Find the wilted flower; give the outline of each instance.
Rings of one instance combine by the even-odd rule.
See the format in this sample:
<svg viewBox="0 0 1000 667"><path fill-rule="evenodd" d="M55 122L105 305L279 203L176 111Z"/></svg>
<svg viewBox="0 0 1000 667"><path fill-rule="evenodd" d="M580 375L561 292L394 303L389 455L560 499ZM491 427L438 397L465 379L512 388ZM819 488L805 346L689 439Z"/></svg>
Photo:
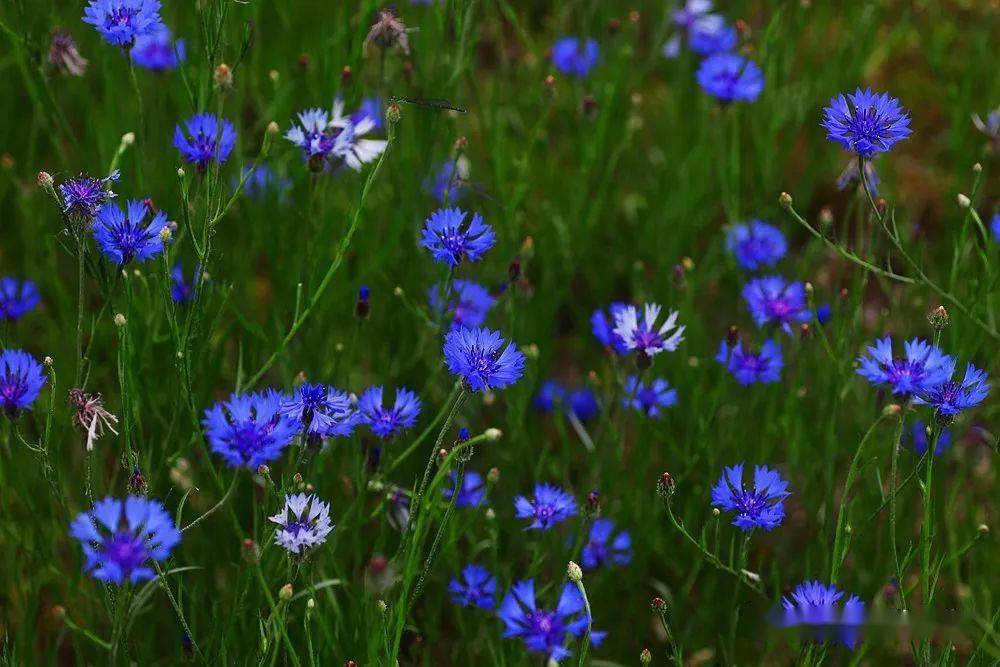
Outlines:
<svg viewBox="0 0 1000 667"><path fill-rule="evenodd" d="M276 515L269 517L270 521L278 525L275 534L275 543L295 555L302 555L309 549L323 543L334 527L331 521L329 504L321 501L316 495L299 494L286 494L284 508Z"/></svg>
<svg viewBox="0 0 1000 667"><path fill-rule="evenodd" d="M223 457L231 467L255 470L260 466L278 458L300 429L300 422L290 415L281 413L282 397L276 390L269 389L263 392L255 392L244 394L232 394L227 401L220 402L205 411L205 416L202 422L212 450Z"/></svg>
<svg viewBox="0 0 1000 667"><path fill-rule="evenodd" d="M86 72L88 61L82 57L78 50L76 42L70 33L61 29L56 29L52 31L50 47L47 58L49 66L64 75L83 76Z"/></svg>
<svg viewBox="0 0 1000 667"><path fill-rule="evenodd" d="M454 578L449 582L448 590L451 601L464 607L472 607L484 609L492 609L495 604L495 597L497 588L495 577L485 568L471 563L461 571L461 580Z"/></svg>
<svg viewBox="0 0 1000 667"><path fill-rule="evenodd" d="M196 114L184 123L184 129L179 125L175 126L173 142L186 161L195 164L200 172L204 172L211 161L221 164L226 162L234 149L237 135L234 125L228 120L208 113Z"/></svg>
<svg viewBox="0 0 1000 667"><path fill-rule="evenodd" d="M859 87L853 94L841 95L831 99L829 106L824 109L824 118L821 124L828 132L827 137L863 158L869 159L879 153L888 151L898 142L908 137L911 133L909 116L898 100L885 93L878 95L867 89L863 91Z"/></svg>
<svg viewBox="0 0 1000 667"><path fill-rule="evenodd" d="M42 365L38 363L31 354L17 349L8 349L0 353L0 405L8 417L14 418L22 411L30 409L46 381Z"/></svg>
<svg viewBox="0 0 1000 667"><path fill-rule="evenodd" d="M94 442L101 437L106 429L117 435L118 434L113 425L118 423L118 418L104 408L101 394L90 394L80 389L70 389L69 394L69 404L74 411L73 422L77 429L87 434L86 449L91 452L94 448Z"/></svg>
<svg viewBox="0 0 1000 667"><path fill-rule="evenodd" d="M499 389L515 383L523 374L525 361L525 357L512 342L504 345L505 341L499 332L482 329L458 329L450 331L446 336L443 349L446 365L453 374L460 376L469 389L476 391Z"/></svg>
<svg viewBox="0 0 1000 667"><path fill-rule="evenodd" d="M0 321L15 321L32 310L38 305L40 298L37 288L34 282L30 280L11 277L0 278Z"/></svg>
<svg viewBox="0 0 1000 667"><path fill-rule="evenodd" d="M743 464L739 463L731 467L726 467L722 475L712 491L712 505L722 510L735 512L736 516L732 523L745 532L758 527L768 531L780 525L784 517L783 500L791 494L787 490L788 483L780 478L778 472L765 466L754 466L753 489L748 489L743 486Z"/></svg>
<svg viewBox="0 0 1000 667"><path fill-rule="evenodd" d="M396 390L394 405L390 409L383 406L383 386L377 385L369 388L359 398L357 408L361 422L367 424L373 433L384 440L415 424L421 410L421 401L414 392L402 387Z"/></svg>
<svg viewBox="0 0 1000 667"><path fill-rule="evenodd" d="M108 202L98 211L93 228L94 238L106 256L118 266L123 266L132 261L144 262L163 252L164 246L160 231L168 225L167 215L162 211L154 213L146 202L137 200L128 200L125 213L116 203ZM147 216L152 216L150 222L146 223Z"/></svg>
<svg viewBox="0 0 1000 667"><path fill-rule="evenodd" d="M409 55L408 30L401 19L391 7L378 10L377 17L364 41L365 51L371 43L384 51L397 46L404 54Z"/></svg>
<svg viewBox="0 0 1000 667"><path fill-rule="evenodd" d="M576 514L577 508L575 500L571 494L556 486L544 483L535 485L534 494L530 499L520 495L515 497L514 502L517 518L533 520L525 529L549 530L556 524Z"/></svg>

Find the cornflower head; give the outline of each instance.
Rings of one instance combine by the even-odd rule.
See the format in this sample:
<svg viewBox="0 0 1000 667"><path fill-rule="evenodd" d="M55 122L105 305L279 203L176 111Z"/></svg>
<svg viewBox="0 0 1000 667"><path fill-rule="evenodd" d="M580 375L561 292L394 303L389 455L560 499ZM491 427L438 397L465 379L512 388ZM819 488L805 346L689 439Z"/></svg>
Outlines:
<svg viewBox="0 0 1000 667"><path fill-rule="evenodd" d="M0 278L0 321L16 321L36 307L40 299L40 295L34 282L30 280L11 277Z"/></svg>
<svg viewBox="0 0 1000 667"><path fill-rule="evenodd" d="M556 41L553 45L551 51L552 63L559 72L576 76L582 78L588 75L597 63L599 56L599 46L595 39L589 38L583 40L574 36L567 36Z"/></svg>
<svg viewBox="0 0 1000 667"><path fill-rule="evenodd" d="M429 216L422 231L421 244L430 251L434 260L455 267L464 260L477 261L496 243L496 235L491 226L485 223L481 215L474 213L470 214L458 208L440 208Z"/></svg>
<svg viewBox="0 0 1000 667"><path fill-rule="evenodd" d="M995 242L1000 243L1000 212L994 214L991 220L990 225L991 231L993 235Z"/></svg>
<svg viewBox="0 0 1000 667"><path fill-rule="evenodd" d="M181 262L177 261L173 266L170 273L171 279L171 297L172 301L178 304L182 304L187 303L193 300L195 296L195 290L201 271L200 266L195 269L190 283L186 280Z"/></svg>
<svg viewBox="0 0 1000 667"><path fill-rule="evenodd" d="M428 300L431 311L435 315L439 315L443 312L449 316L452 329L480 327L484 323L488 313L494 305L496 300L485 287L475 282L459 279L452 282L452 290L448 295L448 301L446 305L442 303L441 292L441 286L436 285L431 287L428 292Z"/></svg>
<svg viewBox="0 0 1000 667"><path fill-rule="evenodd" d="M770 531L782 523L784 516L783 500L791 494L787 490L788 483L780 478L778 472L765 466L754 466L753 489L746 489L743 484L743 462L725 468L719 480L712 490L712 505L722 510L736 512L736 517L731 524L746 532L758 528Z"/></svg>
<svg viewBox="0 0 1000 667"><path fill-rule="evenodd" d="M212 161L222 165L228 160L234 148L237 135L234 125L228 120L208 113L200 113L185 121L183 129L179 123L174 130L173 144L187 162L195 164L199 172L204 172Z"/></svg>
<svg viewBox="0 0 1000 667"><path fill-rule="evenodd" d="M584 568L590 569L627 565L632 560L632 543L630 534L626 531L621 531L616 533L614 521L605 517L594 521L591 527L587 541L582 550L581 557L581 562Z"/></svg>
<svg viewBox="0 0 1000 667"><path fill-rule="evenodd" d="M593 391L587 387L581 387L569 392L566 397L564 406L567 412L571 414L581 421L586 421L594 417L600 410L600 405Z"/></svg>
<svg viewBox="0 0 1000 667"><path fill-rule="evenodd" d="M298 124L293 123L289 130L285 133L285 138L303 150L304 159L312 166L316 163L319 168L313 171L321 171L326 165L325 160L331 151L335 140L335 134L327 132L330 118L328 112L318 108L312 108L298 113Z"/></svg>
<svg viewBox="0 0 1000 667"><path fill-rule="evenodd" d="M549 379L543 382L538 391L533 398L532 403L534 408L543 413L548 413L554 410L563 400L566 394L566 390L557 381Z"/></svg>
<svg viewBox="0 0 1000 667"><path fill-rule="evenodd" d="M908 396L920 394L948 381L954 368L954 360L935 346L919 338L915 338L904 343L905 358L894 358L891 338L887 336L867 348L867 355L857 358L858 367L856 372L874 385L889 385L893 393Z"/></svg>
<svg viewBox="0 0 1000 667"><path fill-rule="evenodd" d="M161 4L159 0L90 0L84 11L83 22L92 25L108 43L126 49L131 48L137 38L150 34L159 28L162 23L160 12Z"/></svg>
<svg viewBox="0 0 1000 667"><path fill-rule="evenodd" d="M78 514L70 526L70 535L81 543L85 558L84 571L99 581L110 584L121 585L127 582L133 584L154 578L153 563L164 561L181 541L181 533L160 500L129 495L123 500L110 497L97 501L90 511Z"/></svg>
<svg viewBox="0 0 1000 667"><path fill-rule="evenodd" d="M293 124L284 137L303 150L303 157L313 172L325 171L337 166L344 165L355 171L360 171L362 166L374 160L384 151L387 144L385 140L363 139L364 135L376 129L376 121L367 113L359 112L349 117L345 115L343 99L336 97L331 113L318 108L310 109L298 114L299 124Z"/></svg>
<svg viewBox="0 0 1000 667"><path fill-rule="evenodd" d="M103 399L100 393L92 395L80 389L70 389L69 394L69 405L74 410L73 423L77 429L87 434L86 451L93 451L96 440L103 436L105 429L109 430L116 435L118 434L113 425L118 423L118 418L103 407Z"/></svg>
<svg viewBox="0 0 1000 667"><path fill-rule="evenodd" d="M918 390L912 401L916 404L929 405L934 409L940 421L949 422L960 412L974 407L981 403L988 395L991 387L987 374L971 364L967 364L963 379L959 382L951 379L955 370L955 361L949 357L945 369L945 378L938 382L928 384Z"/></svg>
<svg viewBox="0 0 1000 667"><path fill-rule="evenodd" d="M82 76L86 73L88 62L80 53L75 40L69 32L61 29L54 29L51 35L51 41L47 59L48 65L63 75Z"/></svg>
<svg viewBox="0 0 1000 667"><path fill-rule="evenodd" d="M254 472L261 465L277 459L299 431L301 423L291 415L281 413L283 399L280 393L272 389L242 394L232 394L227 401L220 402L205 411L202 422L212 451L220 455L231 467L248 469Z"/></svg>
<svg viewBox="0 0 1000 667"><path fill-rule="evenodd" d="M290 415L300 423L302 431L311 440L319 440L331 437L342 437L351 435L359 420L358 414L353 407L348 394L333 387L320 384L303 383L294 390L292 394L284 400L281 409L282 414Z"/></svg>
<svg viewBox="0 0 1000 667"><path fill-rule="evenodd" d="M758 65L745 57L732 53L716 53L703 60L696 74L697 83L707 93L717 98L720 102L727 103L736 101L754 102L764 88L764 77Z"/></svg>
<svg viewBox="0 0 1000 667"><path fill-rule="evenodd" d="M772 266L785 256L788 247L784 234L775 226L754 218L748 223L733 225L726 233L726 250L735 257L741 268L752 271Z"/></svg>
<svg viewBox="0 0 1000 667"><path fill-rule="evenodd" d="M46 381L42 365L29 353L16 349L8 349L0 352L0 405L8 417L13 419L22 411L30 410Z"/></svg>
<svg viewBox="0 0 1000 667"><path fill-rule="evenodd" d="M713 15L710 13L713 7L713 0L686 0L682 7L674 11L672 16L672 20L680 29L689 30L700 20Z"/></svg>
<svg viewBox="0 0 1000 667"><path fill-rule="evenodd" d="M308 550L325 542L328 535L334 527L330 517L330 506L313 494L297 493L299 494L286 494L284 507L275 515L268 518L278 526L275 533L275 543L296 556L303 556Z"/></svg>
<svg viewBox="0 0 1000 667"><path fill-rule="evenodd" d="M985 122L978 114L972 114L972 121L975 127L984 135L991 140L995 147L1000 145L1000 109L988 112Z"/></svg>
<svg viewBox="0 0 1000 667"><path fill-rule="evenodd" d="M563 587L555 609L538 608L536 600L534 579L516 582L500 604L496 614L505 624L504 637L519 637L529 651L543 654L557 663L573 654L565 645L573 638L579 638L585 635L590 622L582 594L574 583L568 581ZM605 632L591 631L590 642L597 647L606 636Z"/></svg>
<svg viewBox="0 0 1000 667"><path fill-rule="evenodd" d="M120 172L116 169L111 175L105 178L94 178L83 174L62 184L58 188L63 204L63 213L70 217L88 221L94 218L103 205L116 196L110 186L120 178Z"/></svg>
<svg viewBox="0 0 1000 667"><path fill-rule="evenodd" d="M857 160L850 159L845 166L837 180L836 185L841 192L855 183L862 184L861 172ZM873 197L877 196L880 183L880 179L874 164L871 160L863 160L864 170L864 181L867 185L868 190Z"/></svg>
<svg viewBox="0 0 1000 667"><path fill-rule="evenodd" d="M448 587L449 596L452 602L464 607L487 609L492 609L495 605L495 599L497 586L495 577L485 568L476 564L471 564L462 569L460 578L451 578Z"/></svg>
<svg viewBox="0 0 1000 667"><path fill-rule="evenodd" d="M682 37L686 37L690 42L697 31L706 34L715 34L721 32L726 26L725 19L720 15L711 13L712 5L711 0L688 0L681 8L673 12L672 19L679 32L671 37L662 50L664 56L668 58L676 58L680 52Z"/></svg>
<svg viewBox="0 0 1000 667"><path fill-rule="evenodd" d="M923 456L927 449L929 442L930 430L922 419L916 419L912 427L912 444L914 452L919 456ZM950 446L952 442L952 437L950 431L946 429L942 429L938 436L937 442L933 454L936 457L944 453Z"/></svg>
<svg viewBox="0 0 1000 667"><path fill-rule="evenodd" d="M150 204L137 200L128 200L125 212L117 204L110 202L101 207L94 222L93 230L94 238L107 258L120 267L133 261L144 262L163 252L164 248L161 231L168 224L166 212L160 211L154 213ZM152 216L150 222L146 222L147 216Z"/></svg>
<svg viewBox="0 0 1000 667"><path fill-rule="evenodd" d="M593 312L590 320L592 333L606 348L620 355L628 354L629 348L625 342L614 330L618 316L625 311L628 306L621 302L614 302L609 306L607 314L603 309L598 309Z"/></svg>
<svg viewBox="0 0 1000 667"><path fill-rule="evenodd" d="M460 508L479 507L489 504L486 498L486 482L482 475L474 471L466 471L463 477L462 484L455 502L455 506ZM453 470L449 475L452 487L442 489L443 499L450 500L455 493L454 487L457 480L457 473Z"/></svg>
<svg viewBox="0 0 1000 667"><path fill-rule="evenodd" d="M524 374L525 355L511 342L504 346L505 341L499 332L484 328L470 329L463 328L450 331L446 336L443 349L446 365L452 373L462 378L463 383L469 390L478 391L500 389L514 383Z"/></svg>
<svg viewBox="0 0 1000 667"><path fill-rule="evenodd" d="M809 321L812 313L808 310L804 284L800 282L786 283L781 276L768 276L755 279L746 284L742 292L750 313L759 328L769 324L779 326L788 333L792 334L791 325Z"/></svg>
<svg viewBox="0 0 1000 667"><path fill-rule="evenodd" d="M896 143L908 137L911 133L909 116L898 100L885 93L875 94L869 88L863 91L859 88L852 94L840 95L831 99L829 105L824 110L824 116L821 126L827 130L828 139L837 142L846 150L852 152L865 159L870 159L880 153L889 151Z"/></svg>
<svg viewBox="0 0 1000 667"><path fill-rule="evenodd" d="M470 174L470 162L463 154L454 159L450 159L443 162L434 174L433 179L428 178L424 183L424 189L435 197L442 204L449 202L456 202L468 195Z"/></svg>
<svg viewBox="0 0 1000 667"><path fill-rule="evenodd" d="M421 402L415 393L405 388L401 387L396 390L394 404L390 409L383 406L383 388L380 384L369 388L360 396L357 407L360 423L366 424L374 434L383 439L393 436L414 425L421 411Z"/></svg>
<svg viewBox="0 0 1000 667"><path fill-rule="evenodd" d="M130 52L130 56L135 65L154 72L164 72L175 69L186 59L186 44L182 38L172 42L170 29L162 23L158 28L148 34L138 37Z"/></svg>
<svg viewBox="0 0 1000 667"><path fill-rule="evenodd" d="M738 36L735 28L727 23L719 17L710 16L694 22L688 34L689 46L693 52L702 56L709 56L716 53L726 53L734 51L738 44ZM711 20L716 18L720 20Z"/></svg>
<svg viewBox="0 0 1000 667"><path fill-rule="evenodd" d="M866 616L865 603L853 594L846 601L840 602L845 595L834 586L822 584L818 581L807 581L798 585L790 595L783 597L779 625L786 627L808 626L813 628L813 638L820 642L836 640L852 648L857 644L860 626L864 624Z"/></svg>
<svg viewBox="0 0 1000 667"><path fill-rule="evenodd" d="M514 502L517 519L532 519L526 529L549 530L556 524L576 514L577 510L576 502L572 495L557 486L545 483L540 483L535 486L533 495L530 499L522 495L515 496Z"/></svg>
<svg viewBox="0 0 1000 667"><path fill-rule="evenodd" d="M636 307L632 305L626 306L615 314L615 323L614 334L620 338L627 349L639 352L651 358L662 351L675 351L683 340L684 325L677 326L678 311L671 311L664 323L657 328L656 323L662 307L655 303L645 305L642 316L639 315Z"/></svg>
<svg viewBox="0 0 1000 667"><path fill-rule="evenodd" d="M630 376L625 382L625 397L622 402L623 406L634 409L652 418L659 418L662 413L662 409L670 407L677 403L677 391L672 388L667 380L660 378L654 379L652 383L648 385L640 381L639 376Z"/></svg>
<svg viewBox="0 0 1000 667"><path fill-rule="evenodd" d="M748 385L756 383L771 383L779 381L783 362L781 349L780 345L769 338L764 342L759 351L752 351L740 341L731 346L726 339L722 341L715 359L725 366L741 385Z"/></svg>

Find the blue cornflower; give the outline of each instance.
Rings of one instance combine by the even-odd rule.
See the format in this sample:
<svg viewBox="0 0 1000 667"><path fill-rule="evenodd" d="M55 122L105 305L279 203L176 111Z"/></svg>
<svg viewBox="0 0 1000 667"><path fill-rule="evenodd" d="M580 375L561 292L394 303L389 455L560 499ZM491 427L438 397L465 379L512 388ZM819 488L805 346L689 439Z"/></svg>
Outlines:
<svg viewBox="0 0 1000 667"><path fill-rule="evenodd" d="M658 329L656 323L662 307L655 303L645 305L642 317L638 315L637 308L632 305L626 306L615 315L615 323L614 334L620 338L627 349L637 351L651 357L663 351L675 351L683 340L684 325L677 327L678 311L671 311L666 320ZM671 335L667 335L671 330L675 330Z"/></svg>
<svg viewBox="0 0 1000 667"><path fill-rule="evenodd" d="M178 261L171 269L171 299L176 303L181 304L189 302L193 300L195 296L195 290L201 271L200 266L195 269L190 284L185 278L182 264Z"/></svg>
<svg viewBox="0 0 1000 667"><path fill-rule="evenodd" d="M564 399L566 392L560 383L554 380L546 380L541 385L532 402L533 407L543 413L550 413Z"/></svg>
<svg viewBox="0 0 1000 667"><path fill-rule="evenodd" d="M384 408L383 403L383 386L377 385L369 388L359 397L357 409L360 416L360 422L368 425L372 432L382 439L388 438L415 424L421 410L421 402L415 393L405 388L400 387L396 391L394 404L392 408Z"/></svg>
<svg viewBox="0 0 1000 667"><path fill-rule="evenodd" d="M409 525L410 515L411 499L404 490L397 486L391 486L386 496L388 502L386 513L388 523L396 530L402 532L408 529Z"/></svg>
<svg viewBox="0 0 1000 667"><path fill-rule="evenodd" d="M826 325L832 317L832 306L828 303L823 303L816 307L815 314L816 319L820 325Z"/></svg>
<svg viewBox="0 0 1000 667"><path fill-rule="evenodd" d="M96 28L107 42L113 45L128 48L140 37L150 34L159 28L162 23L159 11L162 3L158 0L89 0L82 21Z"/></svg>
<svg viewBox="0 0 1000 667"><path fill-rule="evenodd" d="M565 399L564 404L567 413L571 414L581 421L586 421L594 417L600 411L600 405L593 391L587 387L581 387L568 393Z"/></svg>
<svg viewBox="0 0 1000 667"><path fill-rule="evenodd" d="M891 338L887 336L867 348L867 356L859 357L857 373L875 385L887 384L892 388L892 393L908 396L921 393L948 381L954 368L954 360L935 346L917 337L904 343L906 359L894 359Z"/></svg>
<svg viewBox="0 0 1000 667"><path fill-rule="evenodd" d="M754 466L754 485L752 489L746 489L743 485L743 462L730 467L726 467L718 482L712 489L712 505L724 511L733 511L737 514L732 524L746 532L758 527L768 531L780 525L784 517L783 500L791 494L787 490L788 483L781 479L778 472L765 466Z"/></svg>
<svg viewBox="0 0 1000 667"><path fill-rule="evenodd" d="M832 585L828 586L818 581L807 581L798 585L791 594L782 598L782 611L779 623L783 627L807 626L815 626L813 635L816 640L822 642L833 639L839 641L852 648L857 644L860 626L864 624L866 616L865 603L856 596L852 595L841 604L844 594Z"/></svg>
<svg viewBox="0 0 1000 667"><path fill-rule="evenodd" d="M496 300L485 287L475 282L458 279L453 282L446 309L442 303L440 286L432 286L428 292L428 300L431 311L436 317L444 311L450 317L452 329L480 327L485 321L487 314L494 305Z"/></svg>
<svg viewBox="0 0 1000 667"><path fill-rule="evenodd" d="M335 162L335 166L342 164L359 173L363 165L370 163L380 156L387 146L387 140L363 139L364 135L378 129L377 124L381 122L381 114L373 118L369 112L359 112L350 117L345 116L343 100L339 98L335 99L331 117L326 133L334 137L327 157Z"/></svg>
<svg viewBox="0 0 1000 667"><path fill-rule="evenodd" d="M374 97L369 97L362 100L357 111L349 117L351 122L356 125L360 123L367 118L372 124L372 130L376 131L380 131L384 130L384 116L382 102L380 98Z"/></svg>
<svg viewBox="0 0 1000 667"><path fill-rule="evenodd" d="M854 159L850 159L845 166L836 182L836 187L842 191L856 182L860 185L862 184L861 173L858 166L858 161ZM877 171L873 162L866 160L864 162L864 180L867 184L868 189L873 197L877 197L880 181Z"/></svg>
<svg viewBox="0 0 1000 667"><path fill-rule="evenodd" d="M715 35L722 32L727 26L724 18L717 14L711 13L712 5L711 0L688 0L682 8L674 12L672 18L678 28L679 32L671 37L662 50L663 55L668 58L676 58L680 52L682 37L687 37L690 42L696 33L700 32L704 35Z"/></svg>
<svg viewBox="0 0 1000 667"><path fill-rule="evenodd" d="M556 524L576 514L577 510L576 502L571 494L554 485L544 483L540 483L535 485L534 494L530 499L522 495L515 496L514 502L517 518L533 520L525 529L549 530Z"/></svg>
<svg viewBox="0 0 1000 667"><path fill-rule="evenodd" d="M107 178L95 178L81 174L78 178L72 179L60 185L58 189L63 201L63 212L69 216L89 220L95 217L102 206L117 195L110 189L112 184L120 178L120 172L116 170Z"/></svg>
<svg viewBox="0 0 1000 667"><path fill-rule="evenodd" d="M608 349L613 350L620 355L628 354L629 349L623 340L614 332L615 323L619 315L627 308L626 304L619 302L614 302L609 307L610 319L603 309L596 309L590 318L592 334Z"/></svg>
<svg viewBox="0 0 1000 667"><path fill-rule="evenodd" d="M34 282L27 279L22 280L12 277L0 278L0 320L17 320L37 306L41 298Z"/></svg>
<svg viewBox="0 0 1000 667"><path fill-rule="evenodd" d="M673 21L680 29L689 30L699 21L709 16L713 6L712 0L686 0L682 8L675 10L672 16Z"/></svg>
<svg viewBox="0 0 1000 667"><path fill-rule="evenodd" d="M631 537L627 531L621 531L613 536L615 525L611 519L603 518L594 521L591 527L587 542L582 549L581 562L584 568L591 569L602 567L611 567L615 565L627 565L632 559Z"/></svg>
<svg viewBox="0 0 1000 667"><path fill-rule="evenodd" d="M1000 141L1000 109L988 112L985 121L977 114L972 114L972 121L975 127L988 138L994 142Z"/></svg>
<svg viewBox="0 0 1000 667"><path fill-rule="evenodd" d="M242 179L246 179L243 185L242 194L254 200L259 201L264 199L273 191L283 196L293 185L290 179L281 177L277 174L266 164L261 163L256 166L248 165L243 167L240 179L233 179L233 186L234 192Z"/></svg>
<svg viewBox="0 0 1000 667"><path fill-rule="evenodd" d="M783 363L780 345L769 338L764 343L759 352L755 352L744 346L741 341L732 346L725 340L721 341L716 360L726 366L727 370L734 376L741 385L749 385L755 383L771 383L779 381Z"/></svg>
<svg viewBox="0 0 1000 667"><path fill-rule="evenodd" d="M185 61L186 55L186 45L184 39L179 39L174 42L171 41L171 30L165 25L161 24L158 28L148 34L137 38L130 54L133 61L137 66L156 72L164 72L177 68L180 63Z"/></svg>
<svg viewBox="0 0 1000 667"><path fill-rule="evenodd" d="M955 361L949 357L944 370L944 380L932 384L928 383L922 388L917 390L914 400L914 404L925 404L934 408L940 416L952 417L962 411L974 407L983 401L989 393L991 386L986 373L968 363L961 383L951 379L955 369Z"/></svg>
<svg viewBox="0 0 1000 667"><path fill-rule="evenodd" d="M659 418L663 409L674 405L677 401L677 392L672 388L667 380L658 377L649 385L640 382L638 376L630 376L626 381L623 405L641 412L652 418Z"/></svg>
<svg viewBox="0 0 1000 667"><path fill-rule="evenodd" d="M238 395L233 393L227 401L220 402L205 411L202 422L212 450L224 458L231 467L237 468L244 467L254 472L261 465L277 459L299 431L302 425L295 417L281 413L282 395L275 390L269 389L263 392L255 392Z"/></svg>
<svg viewBox="0 0 1000 667"><path fill-rule="evenodd" d="M268 519L279 526L275 529L275 543L292 554L301 555L309 549L325 542L327 537L334 527L330 517L330 504L322 501L315 494L298 493L300 494L286 494L283 509Z"/></svg>
<svg viewBox="0 0 1000 667"><path fill-rule="evenodd" d="M572 652L565 646L571 637L579 638L585 635L589 622L583 597L576 585L568 581L562 589L558 604L554 610L537 608L534 580L524 580L514 584L499 606L497 615L505 624L504 637L520 637L528 651L545 654L549 659L558 662L570 656ZM592 631L590 637L591 645L598 646L606 636L606 632Z"/></svg>
<svg viewBox="0 0 1000 667"><path fill-rule="evenodd" d="M455 507L479 507L488 503L486 499L486 482L482 475L474 471L466 471L463 477L461 489L459 489ZM449 476L452 484L452 488L444 488L441 493L446 500L450 500L455 492L454 487L458 474L453 470Z"/></svg>
<svg viewBox="0 0 1000 667"><path fill-rule="evenodd" d="M298 113L299 125L293 124L285 135L286 139L302 149L304 157L307 161L317 160L321 167L332 149L335 141L335 136L332 132L328 132L330 118L328 112L318 108L312 108Z"/></svg>
<svg viewBox="0 0 1000 667"><path fill-rule="evenodd" d="M225 163L233 151L237 135L234 125L228 120L208 113L197 114L184 123L184 129L179 125L175 126L173 141L175 147L179 150L186 161L195 164L200 172L205 172L210 162Z"/></svg>
<svg viewBox="0 0 1000 667"><path fill-rule="evenodd" d="M0 405L8 416L14 418L21 410L30 410L32 405L46 381L42 365L29 353L15 349L8 349L0 353Z"/></svg>
<svg viewBox="0 0 1000 667"><path fill-rule="evenodd" d="M502 388L515 383L524 373L525 355L511 342L504 346L505 341L499 332L484 328L452 330L446 335L443 350L446 364L452 373L461 377L470 390L477 391Z"/></svg>
<svg viewBox="0 0 1000 667"><path fill-rule="evenodd" d="M915 453L921 456L926 452L930 435L927 427L923 420L917 419L914 423L912 428L913 448ZM934 451L934 456L939 456L945 452L950 447L952 440L951 432L944 428L939 435Z"/></svg>
<svg viewBox="0 0 1000 667"><path fill-rule="evenodd" d="M592 37L582 41L578 38L573 36L567 36L556 41L551 50L551 58L554 66L561 73L574 75L578 77L586 77L597 63L599 56L599 45Z"/></svg>
<svg viewBox="0 0 1000 667"><path fill-rule="evenodd" d="M486 568L471 563L461 571L461 580L454 578L449 582L448 590L451 601L464 607L472 607L484 609L492 609L495 604L495 597L497 588L496 579Z"/></svg>
<svg viewBox="0 0 1000 667"><path fill-rule="evenodd" d="M735 257L742 268L753 271L765 267L772 266L786 254L788 245L784 235L777 227L760 220L755 219L745 224L738 224L730 227L726 235L726 250Z"/></svg>
<svg viewBox="0 0 1000 667"><path fill-rule="evenodd" d="M455 267L465 259L476 261L497 242L495 233L479 214L469 214L458 208L441 208L436 211L426 220L422 233L421 244L431 252L434 260Z"/></svg>
<svg viewBox="0 0 1000 667"><path fill-rule="evenodd" d="M470 166L469 160L463 155L454 160L446 160L437 170L434 174L433 180L427 179L424 183L424 189L430 193L441 203L456 202L465 197L469 190Z"/></svg>
<svg viewBox="0 0 1000 667"><path fill-rule="evenodd" d="M994 214L991 220L990 226L994 239L998 243L1000 243L1000 212Z"/></svg>
<svg viewBox="0 0 1000 667"><path fill-rule="evenodd" d="M281 407L282 414L290 415L300 423L302 431L313 439L348 436L352 434L359 420L356 412L347 393L325 385L304 383L295 389L291 396L286 398Z"/></svg>
<svg viewBox="0 0 1000 667"><path fill-rule="evenodd" d="M98 211L93 228L94 237L104 254L118 266L123 266L134 260L144 262L161 253L164 248L161 231L168 224L166 212L161 211L154 213L147 202L136 200L129 200L124 213L115 202L108 202ZM152 213L152 219L146 224L145 219Z"/></svg>
<svg viewBox="0 0 1000 667"><path fill-rule="evenodd" d="M128 496L124 500L108 497L96 502L90 511L78 514L70 526L70 535L81 542L85 558L84 571L102 582L120 585L127 582L134 584L156 577L151 563L164 561L181 541L181 534L161 501L137 496Z"/></svg>
<svg viewBox="0 0 1000 667"><path fill-rule="evenodd" d="M717 53L708 57L703 61L696 74L697 81L703 90L723 102L742 101L753 102L762 92L764 85L764 77L758 65L742 56L731 53Z"/></svg>
<svg viewBox="0 0 1000 667"><path fill-rule="evenodd" d="M911 133L909 116L898 100L885 93L875 94L869 89L862 91L859 87L854 93L833 98L824 110L824 118L821 126L827 130L829 139L842 145L844 149L855 153L863 158L869 159L879 153L887 152L898 142L908 137Z"/></svg>
<svg viewBox="0 0 1000 667"><path fill-rule="evenodd" d="M735 28L723 21L703 20L695 21L689 33L689 46L692 51L703 56L707 56L717 53L732 52L738 44L738 36Z"/></svg>
<svg viewBox="0 0 1000 667"><path fill-rule="evenodd" d="M786 283L781 276L768 276L755 279L746 284L742 292L750 313L759 328L769 324L781 326L787 333L791 333L791 324L805 322L811 320L811 314L807 307L805 290L803 282Z"/></svg>

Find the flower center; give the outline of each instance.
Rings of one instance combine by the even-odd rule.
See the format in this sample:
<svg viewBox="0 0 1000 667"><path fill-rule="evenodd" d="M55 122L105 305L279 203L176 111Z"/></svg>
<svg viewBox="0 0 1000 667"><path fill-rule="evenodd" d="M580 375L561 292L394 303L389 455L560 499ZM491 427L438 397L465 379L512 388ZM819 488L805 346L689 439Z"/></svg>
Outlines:
<svg viewBox="0 0 1000 667"><path fill-rule="evenodd" d="M128 531L121 530L115 533L105 544L105 553L106 559L115 563L127 574L141 566L148 557L148 553L144 539L141 535L136 535Z"/></svg>

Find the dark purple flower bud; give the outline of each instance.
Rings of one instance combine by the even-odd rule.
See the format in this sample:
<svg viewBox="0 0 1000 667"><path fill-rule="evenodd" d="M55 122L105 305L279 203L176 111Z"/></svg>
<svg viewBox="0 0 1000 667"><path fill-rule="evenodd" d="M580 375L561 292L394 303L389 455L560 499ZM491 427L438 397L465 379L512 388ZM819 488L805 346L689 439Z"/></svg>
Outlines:
<svg viewBox="0 0 1000 667"><path fill-rule="evenodd" d="M370 306L369 302L370 290L366 285L362 285L359 290L358 298L355 307L355 314L360 320L368 317L370 310Z"/></svg>

